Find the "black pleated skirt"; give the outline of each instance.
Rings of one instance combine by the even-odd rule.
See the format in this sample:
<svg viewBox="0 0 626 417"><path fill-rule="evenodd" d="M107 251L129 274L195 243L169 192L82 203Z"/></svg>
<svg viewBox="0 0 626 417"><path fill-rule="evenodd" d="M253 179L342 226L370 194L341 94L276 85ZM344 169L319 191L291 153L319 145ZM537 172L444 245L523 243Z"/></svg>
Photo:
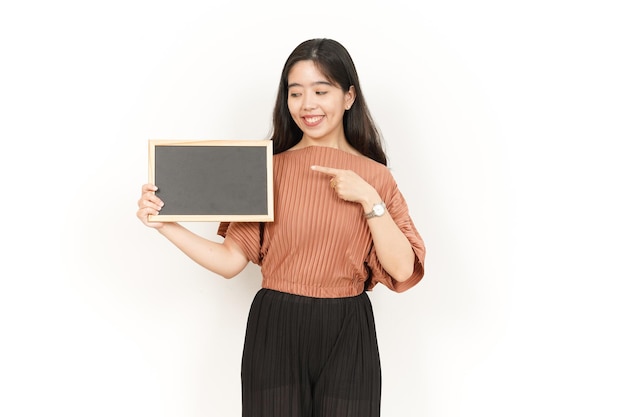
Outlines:
<svg viewBox="0 0 626 417"><path fill-rule="evenodd" d="M380 417L381 377L380 361L372 307L367 294L344 298L312 298L263 289L255 296L249 315L242 361L242 408L244 417Z"/></svg>

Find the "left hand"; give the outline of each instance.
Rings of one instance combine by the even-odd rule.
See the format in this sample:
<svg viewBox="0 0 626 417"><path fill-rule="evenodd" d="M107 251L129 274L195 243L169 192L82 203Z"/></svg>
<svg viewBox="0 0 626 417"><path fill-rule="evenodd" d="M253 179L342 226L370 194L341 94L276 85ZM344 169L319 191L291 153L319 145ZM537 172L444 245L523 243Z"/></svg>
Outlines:
<svg viewBox="0 0 626 417"><path fill-rule="evenodd" d="M312 166L311 169L329 175L329 187L333 188L337 195L343 200L351 202L359 203L367 210L371 209L371 205L375 204L381 200L376 190L360 176L351 170L345 170L327 167L317 166Z"/></svg>

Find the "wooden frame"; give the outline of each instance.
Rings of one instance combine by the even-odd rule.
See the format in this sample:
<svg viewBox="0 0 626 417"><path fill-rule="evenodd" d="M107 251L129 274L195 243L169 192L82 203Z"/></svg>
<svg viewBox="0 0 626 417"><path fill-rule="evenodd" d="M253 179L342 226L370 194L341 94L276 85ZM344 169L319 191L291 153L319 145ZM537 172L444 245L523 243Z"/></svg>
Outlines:
<svg viewBox="0 0 626 417"><path fill-rule="evenodd" d="M271 140L149 140L149 181L158 187L157 194L165 203L159 215L149 215L149 221L166 222L207 221L224 221L231 222L246 221L272 222L274 217L273 196L273 149Z"/></svg>

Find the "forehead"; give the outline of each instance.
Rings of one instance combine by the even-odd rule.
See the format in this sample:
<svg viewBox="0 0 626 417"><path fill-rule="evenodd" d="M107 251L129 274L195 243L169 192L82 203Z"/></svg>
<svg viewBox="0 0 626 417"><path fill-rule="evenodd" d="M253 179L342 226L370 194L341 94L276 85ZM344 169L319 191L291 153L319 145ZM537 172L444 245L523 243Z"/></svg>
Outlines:
<svg viewBox="0 0 626 417"><path fill-rule="evenodd" d="M300 61L293 65L288 74L287 79L287 84L290 86L294 84L305 85L322 82L333 84L318 68L314 62L310 60L303 60L305 61Z"/></svg>

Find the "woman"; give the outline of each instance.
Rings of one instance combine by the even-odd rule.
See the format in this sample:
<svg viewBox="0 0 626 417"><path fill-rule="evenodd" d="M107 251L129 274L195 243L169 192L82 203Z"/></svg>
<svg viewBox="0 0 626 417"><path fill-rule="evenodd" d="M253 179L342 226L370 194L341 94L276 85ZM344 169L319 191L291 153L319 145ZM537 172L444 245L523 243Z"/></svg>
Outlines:
<svg viewBox="0 0 626 417"><path fill-rule="evenodd" d="M330 39L313 39L301 43L287 59L282 72L273 118L275 221L271 223L221 223L218 232L225 240L217 242L198 236L176 223L149 222L147 216L157 214L164 203L155 195L156 187L152 184L143 185L137 215L144 224L157 230L197 263L227 278L237 275L250 262L260 265L263 278L262 285L251 306L244 345L241 374L244 417L372 417L380 415L381 375L378 347L371 304L365 291L380 283L397 292L405 291L419 282L424 273L424 244L409 215L406 203L387 167L381 141L361 91L357 73L350 55L342 45Z"/></svg>

